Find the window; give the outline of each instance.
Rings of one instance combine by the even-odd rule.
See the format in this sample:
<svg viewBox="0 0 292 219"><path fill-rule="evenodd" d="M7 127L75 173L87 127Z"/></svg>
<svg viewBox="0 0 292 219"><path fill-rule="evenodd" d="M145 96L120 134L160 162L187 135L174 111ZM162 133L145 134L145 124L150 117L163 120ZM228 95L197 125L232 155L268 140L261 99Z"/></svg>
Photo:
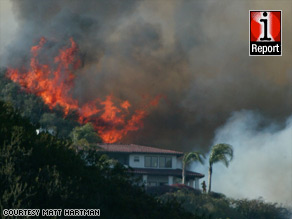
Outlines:
<svg viewBox="0 0 292 219"><path fill-rule="evenodd" d="M151 167L157 168L158 166L158 157L152 157Z"/></svg>
<svg viewBox="0 0 292 219"><path fill-rule="evenodd" d="M162 156L161 157L155 156L145 156L145 164L144 162L145 167L158 168L172 168L172 157L168 157Z"/></svg>
<svg viewBox="0 0 292 219"><path fill-rule="evenodd" d="M134 156L134 162L139 162L140 161L139 156Z"/></svg>
<svg viewBox="0 0 292 219"><path fill-rule="evenodd" d="M162 168L172 168L172 158L170 157L160 157L159 160L159 167Z"/></svg>
<svg viewBox="0 0 292 219"><path fill-rule="evenodd" d="M149 156L145 156L145 167L151 167L151 157Z"/></svg>
<svg viewBox="0 0 292 219"><path fill-rule="evenodd" d="M160 157L159 164L160 169L161 168L165 168L165 157Z"/></svg>
<svg viewBox="0 0 292 219"><path fill-rule="evenodd" d="M145 167L157 168L158 166L158 157L154 156L145 156Z"/></svg>
<svg viewBox="0 0 292 219"><path fill-rule="evenodd" d="M170 157L166 157L165 167L168 168L172 168L172 158Z"/></svg>

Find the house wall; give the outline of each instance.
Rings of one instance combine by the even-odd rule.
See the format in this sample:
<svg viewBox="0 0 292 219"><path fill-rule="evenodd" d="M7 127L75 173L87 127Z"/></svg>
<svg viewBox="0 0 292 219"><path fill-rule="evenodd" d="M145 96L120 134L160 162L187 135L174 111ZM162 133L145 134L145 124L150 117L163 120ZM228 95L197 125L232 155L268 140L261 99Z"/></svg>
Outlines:
<svg viewBox="0 0 292 219"><path fill-rule="evenodd" d="M200 189L199 186L199 178L195 178L194 187L196 189Z"/></svg>
<svg viewBox="0 0 292 219"><path fill-rule="evenodd" d="M178 168L177 165L177 157L176 156L172 156L172 169L177 169Z"/></svg>
<svg viewBox="0 0 292 219"><path fill-rule="evenodd" d="M130 154L129 157L129 166L135 168L144 168L144 157L147 156L163 156L172 157L172 167L171 169L175 169L180 168L182 167L178 167L179 163L177 161L177 157L175 156L170 155L156 154ZM136 162L134 161L135 157L139 157L139 162ZM170 169L171 168L164 168L166 169ZM161 167L160 169L162 169Z"/></svg>
<svg viewBox="0 0 292 219"><path fill-rule="evenodd" d="M181 169L182 169L182 157L180 157L176 159L176 168Z"/></svg>
<svg viewBox="0 0 292 219"><path fill-rule="evenodd" d="M129 157L129 166L131 167L140 168L144 168L144 154L130 154ZM134 159L135 157L139 157L139 162L135 162Z"/></svg>
<svg viewBox="0 0 292 219"><path fill-rule="evenodd" d="M144 175L139 177L141 180L140 185L150 186L169 185L177 184L177 183L181 184L181 179L180 177L170 176L164 176ZM189 180L186 181L186 185L187 185L196 189L200 189L199 182L199 178L195 178L193 181L193 179Z"/></svg>
<svg viewBox="0 0 292 219"><path fill-rule="evenodd" d="M140 168L144 168L144 157L147 156L168 156L169 158L169 155L165 155L151 154L130 154L129 157L129 166L131 167ZM170 169L182 169L182 159L181 157L171 156L172 158L172 168ZM188 165L186 169L189 170L193 170L194 168L194 166L190 165ZM139 157L139 162L134 162L134 158L137 157ZM170 168L165 168L168 169Z"/></svg>
<svg viewBox="0 0 292 219"><path fill-rule="evenodd" d="M144 160L145 156L168 156L172 157L172 169L182 169L182 159L180 156L179 158L175 156L168 155L154 154L130 154L128 158L129 164L130 167L137 168L145 168L144 165ZM181 183L181 179L180 177L166 176L157 176L143 175L141 178L141 184L148 185L155 183L158 185L161 184L167 184L171 185L172 184ZM194 179L196 180L188 180L186 184L197 189L199 189L199 178ZM139 161L134 162L135 157L139 157ZM187 169L193 169L189 165ZM158 168L160 169L164 169L164 168ZM169 169L170 168L166 168L165 169Z"/></svg>

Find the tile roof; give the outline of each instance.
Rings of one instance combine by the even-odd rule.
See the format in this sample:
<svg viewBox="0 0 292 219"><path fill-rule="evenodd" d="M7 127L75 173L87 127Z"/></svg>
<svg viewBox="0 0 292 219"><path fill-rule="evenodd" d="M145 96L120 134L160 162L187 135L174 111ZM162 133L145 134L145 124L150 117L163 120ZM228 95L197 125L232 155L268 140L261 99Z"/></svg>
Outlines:
<svg viewBox="0 0 292 219"><path fill-rule="evenodd" d="M183 152L180 152L172 150L162 149L146 146L137 145L133 144L98 144L98 145L101 149L102 150L108 152L113 152L132 153L147 153L164 154L183 155Z"/></svg>
<svg viewBox="0 0 292 219"><path fill-rule="evenodd" d="M160 169L142 168L131 168L130 167L129 172L137 174L154 175L166 175L177 176L181 177L182 173L182 169ZM204 177L204 175L196 172L190 171L186 171L186 176L189 177L196 177L200 178Z"/></svg>

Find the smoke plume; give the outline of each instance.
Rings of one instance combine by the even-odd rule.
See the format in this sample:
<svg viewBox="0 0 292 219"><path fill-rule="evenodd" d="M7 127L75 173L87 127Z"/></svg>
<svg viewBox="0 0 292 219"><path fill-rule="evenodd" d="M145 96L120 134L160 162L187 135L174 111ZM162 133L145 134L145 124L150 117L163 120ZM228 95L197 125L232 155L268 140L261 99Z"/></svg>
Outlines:
<svg viewBox="0 0 292 219"><path fill-rule="evenodd" d="M292 206L292 175L291 171L292 161L292 116L288 117L283 128L274 124L268 124L265 118L257 112L243 110L232 114L232 115L223 126L216 130L216 135L213 143L215 144L223 142L227 142L233 146L234 150L234 158L227 169L222 163L214 164L213 171L213 180L212 187L214 191L221 192L229 196L237 198L257 198L262 197L267 201L282 203L286 205ZM196 166L195 169L207 173L207 167Z"/></svg>
<svg viewBox="0 0 292 219"><path fill-rule="evenodd" d="M157 146L184 151L188 151L194 148L207 152L214 136L214 130L223 124L232 112L244 109L257 111L273 121L284 124L285 118L291 114L292 100L291 90L292 76L291 14L292 3L288 1L270 1L263 5L263 1L198 1L180 0L140 1L130 0L122 1L116 0L106 1L64 1L14 0L11 12L16 18L17 26L12 38L3 38L7 28L1 30L1 44L6 46L1 52L1 66L17 68L29 66L29 49L38 43L41 37L45 37L49 43L45 45L44 53L40 62L48 62L47 57L55 57L60 48L68 47L68 41L71 36L79 47L82 66L76 73L77 80L72 94L81 102L87 102L97 98L104 99L109 93L123 100L129 100L134 108L140 106L145 99L159 95L163 96L156 108L153 108L144 122L144 128L129 134L123 139L123 143L133 143ZM248 13L249 9L283 9L283 57L248 57Z"/></svg>

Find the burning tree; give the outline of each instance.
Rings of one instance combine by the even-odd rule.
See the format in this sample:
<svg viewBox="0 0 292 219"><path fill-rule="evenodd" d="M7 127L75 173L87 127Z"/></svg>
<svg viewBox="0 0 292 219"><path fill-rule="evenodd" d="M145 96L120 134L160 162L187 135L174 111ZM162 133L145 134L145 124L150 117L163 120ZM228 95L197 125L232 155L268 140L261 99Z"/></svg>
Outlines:
<svg viewBox="0 0 292 219"><path fill-rule="evenodd" d="M151 101L140 109L130 110L132 104L127 100L120 100L112 95L108 95L103 99L97 98L88 102L82 103L71 94L74 87L77 76L76 71L82 67L77 43L70 37L70 45L59 50L59 54L53 58L52 64L49 60L48 63L43 64L44 60L48 60L43 57L42 53L48 40L42 37L37 45L31 47L31 58L29 68L18 69L10 68L6 71L6 76L16 83L20 84L23 89L27 92L32 93L42 98L44 102L48 105L50 109L60 106L63 110L65 117L71 112L76 111L78 115L77 121L81 124L92 123L95 130L102 139L103 142L110 143L119 141L131 131L135 131L143 127L143 120L147 115L147 110L149 106L157 105L159 101L159 97Z"/></svg>

